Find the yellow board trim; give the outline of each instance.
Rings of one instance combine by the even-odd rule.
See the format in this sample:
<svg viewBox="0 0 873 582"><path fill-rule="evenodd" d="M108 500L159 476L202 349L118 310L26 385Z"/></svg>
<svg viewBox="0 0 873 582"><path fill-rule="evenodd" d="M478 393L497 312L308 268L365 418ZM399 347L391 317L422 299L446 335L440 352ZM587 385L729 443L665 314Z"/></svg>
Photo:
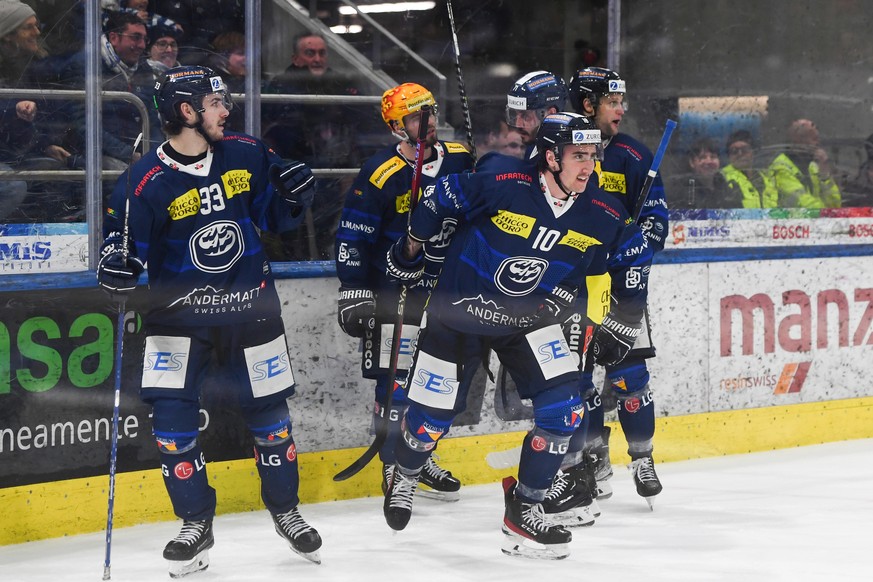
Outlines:
<svg viewBox="0 0 873 582"><path fill-rule="evenodd" d="M771 450L853 439L873 438L873 397L861 398L671 417L658 418L655 439L655 458L658 463ZM0 489L0 507L4 507L4 527L0 529L0 545L103 530L106 522L108 476L94 477ZM364 448L300 454L300 497L304 504L380 495L380 463L372 462L359 474L344 482L333 482L332 476L356 460ZM494 483L515 469L497 470L486 465L485 458L488 453L515 448L522 443L524 431L479 436L448 438L440 443L440 464L450 470L466 484ZM175 519L164 488L160 469L125 473L117 475L113 526L120 527ZM257 471L252 459L209 463L210 482L217 492L219 514L232 513L264 509L260 499ZM629 463L624 439L619 427L614 425L610 445L612 462L617 465Z"/></svg>

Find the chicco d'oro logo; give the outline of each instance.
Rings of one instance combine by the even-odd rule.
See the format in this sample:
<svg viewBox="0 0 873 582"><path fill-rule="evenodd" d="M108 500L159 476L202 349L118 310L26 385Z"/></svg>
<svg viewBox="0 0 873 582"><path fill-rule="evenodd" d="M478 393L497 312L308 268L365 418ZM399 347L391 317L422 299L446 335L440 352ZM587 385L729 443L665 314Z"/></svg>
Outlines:
<svg viewBox="0 0 873 582"><path fill-rule="evenodd" d="M539 284L548 266L548 261L535 257L510 257L502 261L494 276L495 285L505 294L511 296L523 296L532 292Z"/></svg>
<svg viewBox="0 0 873 582"><path fill-rule="evenodd" d="M191 237L189 245L193 262L202 271L213 273L223 272L229 270L243 254L245 246L241 229L237 223L230 221L216 221L196 231Z"/></svg>

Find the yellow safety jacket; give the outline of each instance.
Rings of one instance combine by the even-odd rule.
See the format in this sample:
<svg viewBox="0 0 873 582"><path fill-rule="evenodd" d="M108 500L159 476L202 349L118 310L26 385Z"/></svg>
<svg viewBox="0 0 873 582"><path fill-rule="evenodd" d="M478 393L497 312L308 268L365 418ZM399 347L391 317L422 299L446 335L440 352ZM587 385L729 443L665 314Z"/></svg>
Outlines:
<svg viewBox="0 0 873 582"><path fill-rule="evenodd" d="M769 169L775 182L779 194L779 207L823 208L839 208L841 204L841 197L839 189L832 176L825 180L820 179L818 164L813 161L809 163L808 173L804 174L787 154L781 153L771 163Z"/></svg>
<svg viewBox="0 0 873 582"><path fill-rule="evenodd" d="M753 170L760 178L763 187L760 191L744 172L732 164L720 169L725 179L728 187L735 192L735 196L741 199L743 208L777 208L778 194L774 178L766 172L759 170Z"/></svg>

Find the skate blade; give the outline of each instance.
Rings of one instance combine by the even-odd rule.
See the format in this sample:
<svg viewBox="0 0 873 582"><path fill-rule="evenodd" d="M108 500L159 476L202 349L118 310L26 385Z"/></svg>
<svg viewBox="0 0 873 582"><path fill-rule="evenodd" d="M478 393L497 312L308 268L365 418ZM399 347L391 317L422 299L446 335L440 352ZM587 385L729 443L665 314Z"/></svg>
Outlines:
<svg viewBox="0 0 873 582"><path fill-rule="evenodd" d="M501 548L502 553L511 556L532 559L559 560L568 557L570 553L568 544L555 544L545 545L508 531L503 529L504 539Z"/></svg>
<svg viewBox="0 0 873 582"><path fill-rule="evenodd" d="M654 497L656 496L651 496L649 497L644 497L644 498L647 503L649 507L650 511L654 511Z"/></svg>
<svg viewBox="0 0 873 582"><path fill-rule="evenodd" d="M208 569L209 561L208 550L203 550L191 560L185 561L167 560L169 568L169 576L174 579L181 578L188 575Z"/></svg>
<svg viewBox="0 0 873 582"><path fill-rule="evenodd" d="M438 491L430 488L419 483L419 485L416 491L416 495L420 497L450 503L459 501L460 498L459 491L449 492Z"/></svg>
<svg viewBox="0 0 873 582"><path fill-rule="evenodd" d="M289 546L293 552L309 561L321 565L321 559L319 550L312 552L307 553L299 550L289 543Z"/></svg>
<svg viewBox="0 0 873 582"><path fill-rule="evenodd" d="M595 521L595 517L590 511L591 505L576 507L560 513L552 514L547 514L548 520L552 523L566 528L585 527L594 525Z"/></svg>
<svg viewBox="0 0 873 582"><path fill-rule="evenodd" d="M596 483L597 487L597 499L603 499L601 500L609 499L613 494L613 489L611 485L606 481L599 481Z"/></svg>

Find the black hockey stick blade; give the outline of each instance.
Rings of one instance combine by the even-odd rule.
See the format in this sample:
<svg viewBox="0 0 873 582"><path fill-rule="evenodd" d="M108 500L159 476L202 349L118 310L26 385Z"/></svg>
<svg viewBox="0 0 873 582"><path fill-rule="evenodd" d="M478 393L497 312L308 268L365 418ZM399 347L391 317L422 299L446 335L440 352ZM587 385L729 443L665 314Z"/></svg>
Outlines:
<svg viewBox="0 0 873 582"><path fill-rule="evenodd" d="M333 478L334 482L341 482L353 476L359 472L374 458L381 448L387 436L386 432L380 432L365 452L349 466L336 474Z"/></svg>

